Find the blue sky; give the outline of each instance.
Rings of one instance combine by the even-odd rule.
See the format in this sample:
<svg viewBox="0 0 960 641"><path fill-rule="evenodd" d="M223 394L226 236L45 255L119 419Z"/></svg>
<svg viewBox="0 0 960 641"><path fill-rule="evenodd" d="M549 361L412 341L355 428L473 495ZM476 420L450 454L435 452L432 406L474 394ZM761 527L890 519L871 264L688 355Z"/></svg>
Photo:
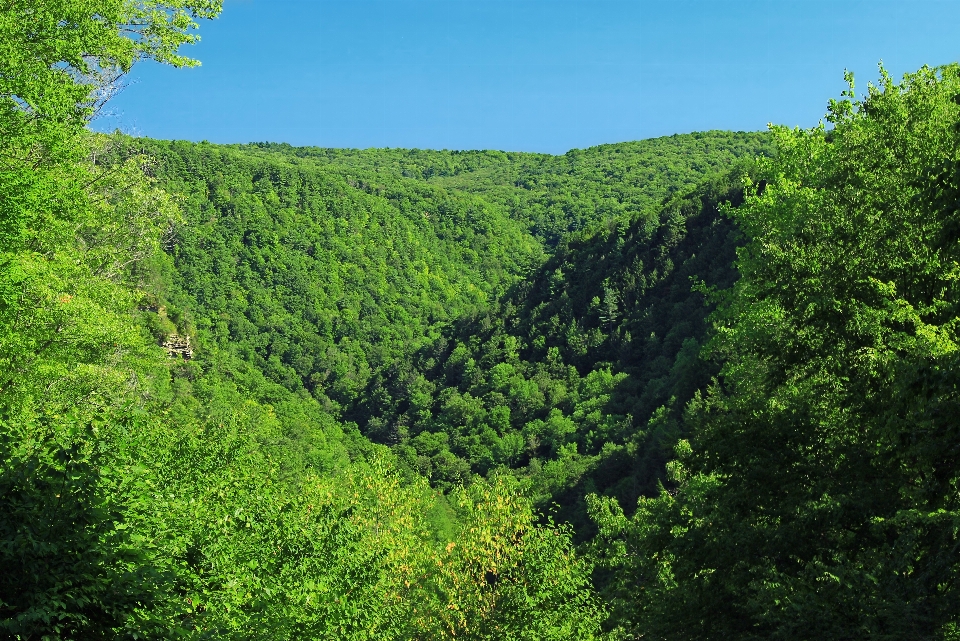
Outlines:
<svg viewBox="0 0 960 641"><path fill-rule="evenodd" d="M960 59L960 0L697 0L226 0L222 18L201 24L202 42L187 52L203 61L201 68L176 70L142 62L128 77L129 86L109 105L113 115L99 119L96 128L154 137L223 142L274 141L335 147L489 148L560 153L572 148L708 129L760 130L769 122L808 127L818 124L828 100L844 90L843 69L854 70L859 90L876 77L878 60L897 76L926 64L942 64Z"/></svg>

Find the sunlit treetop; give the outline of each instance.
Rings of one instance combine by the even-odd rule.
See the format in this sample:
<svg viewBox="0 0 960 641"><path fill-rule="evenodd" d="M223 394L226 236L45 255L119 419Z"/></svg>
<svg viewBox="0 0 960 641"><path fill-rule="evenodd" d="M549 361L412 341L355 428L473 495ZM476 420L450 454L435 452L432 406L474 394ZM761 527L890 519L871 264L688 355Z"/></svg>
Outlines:
<svg viewBox="0 0 960 641"><path fill-rule="evenodd" d="M40 212L64 209L68 190L79 201L86 197L77 188L86 181L66 177L88 151L80 134L116 85L116 80L139 60L149 59L179 67L199 64L179 53L181 45L197 42L197 19L217 17L223 0L0 0L0 250L20 246L27 228L42 219ZM61 194L57 200L49 196L54 192Z"/></svg>
<svg viewBox="0 0 960 641"><path fill-rule="evenodd" d="M11 109L60 120L80 118L89 113L91 92L119 74L127 72L137 60L150 59L175 66L192 66L199 63L180 54L180 46L198 41L196 19L217 17L222 7L222 0L62 0L54 2L46 0L1 0L0 5L0 99L7 117Z"/></svg>

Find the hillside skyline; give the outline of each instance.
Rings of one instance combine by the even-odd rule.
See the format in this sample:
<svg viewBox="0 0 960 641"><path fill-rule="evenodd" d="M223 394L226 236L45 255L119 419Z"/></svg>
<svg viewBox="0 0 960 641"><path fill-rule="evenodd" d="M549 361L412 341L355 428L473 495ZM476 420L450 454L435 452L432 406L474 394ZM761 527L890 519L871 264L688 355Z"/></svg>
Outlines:
<svg viewBox="0 0 960 641"><path fill-rule="evenodd" d="M358 148L494 149L555 153L609 143L706 130L760 131L770 122L812 128L822 117L829 99L845 89L844 68L856 73L858 94L877 78L880 60L894 77L924 65L940 65L957 58L949 29L960 17L960 4L933 0L910 2L691 1L659 4L644 1L558 2L443 2L435 0L324 2L229 0L222 18L202 26L203 40L190 53L204 62L202 68L180 71L149 63L136 66L127 79L128 85L108 107L113 114L95 123L95 129L166 139L206 140L226 144L269 140L303 146Z"/></svg>

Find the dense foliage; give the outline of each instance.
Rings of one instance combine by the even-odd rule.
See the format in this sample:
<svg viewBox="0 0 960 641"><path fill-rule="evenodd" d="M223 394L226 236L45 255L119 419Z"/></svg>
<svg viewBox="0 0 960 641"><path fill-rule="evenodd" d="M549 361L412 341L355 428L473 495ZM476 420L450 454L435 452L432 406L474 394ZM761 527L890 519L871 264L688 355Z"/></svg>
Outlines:
<svg viewBox="0 0 960 641"><path fill-rule="evenodd" d="M167 190L180 196L187 221L171 238L170 263L152 270L163 274L150 289L163 294L153 306L180 328L154 322L158 340L175 331L197 335L201 362L209 361L208 347L232 360L225 368L257 398L275 403L275 382L287 396L311 397L374 441L393 446L407 472L428 477L434 486L447 491L480 475L514 469L540 506L559 500L565 508L562 518L589 529L582 500L585 491L608 490L628 503L654 489L675 432L678 410L711 375L696 355L706 329L703 295L690 291L691 277L722 287L731 283L736 231L716 210L720 202L739 197L740 179L754 153L767 151L765 136L714 132L597 148L556 158L542 155L391 150L343 151L273 145L229 146L120 139L120 157L146 152L158 161L153 173ZM533 211L532 201L568 201L603 224L562 241L546 265L534 222L516 212ZM651 166L663 165L686 177L741 154L743 168L692 191L671 197L663 182L644 183ZM536 167L541 185L518 187L514 174ZM525 193L510 206L490 195L495 191ZM290 435L306 431L285 418ZM464 189L440 185L453 176ZM655 194L667 202L650 206Z"/></svg>
<svg viewBox="0 0 960 641"><path fill-rule="evenodd" d="M487 202L501 206L513 219L523 222L529 230L549 247L555 247L566 234L591 228L612 219L630 220L640 215L656 215L663 201L676 194L687 193L709 175L726 172L738 159L771 153L771 139L767 133L710 131L572 150L562 155L491 151L447 151L388 149L357 150L312 148L264 143L250 146L324 163L348 178L357 178L377 184L401 177L483 197Z"/></svg>
<svg viewBox="0 0 960 641"><path fill-rule="evenodd" d="M750 240L736 258L741 278L724 296L714 319L717 332L707 349L724 361L721 379L689 407L690 440L679 442L671 469L673 487L643 500L630 520L611 501L593 501L609 560L619 579L611 589L623 630L650 638L793 639L797 638L956 639L960 606L958 586L957 333L957 229L960 67L953 65L907 75L899 85L885 74L861 101L852 92L829 108L830 131L775 129L779 157L762 167L767 187L731 213Z"/></svg>
<svg viewBox="0 0 960 641"><path fill-rule="evenodd" d="M140 58L190 66L178 47L196 40L194 19L216 17L220 3L206 0L16 0L0 5L0 635L11 638L396 639L960 639L958 456L960 65L923 69L897 83L886 74L859 100L851 89L829 106L828 127L757 134L705 132L549 155L479 151L335 150L268 144L221 146L94 135L85 128L118 77Z"/></svg>
<svg viewBox="0 0 960 641"><path fill-rule="evenodd" d="M167 294L169 315L192 310L188 324L222 348L233 352L291 391L306 390L331 408L352 405L373 371L421 346L444 323L494 298L516 279L523 268L540 260L540 245L498 208L477 198L414 182L358 184L308 160L202 144L126 140L128 155L133 148L159 159L154 173L168 191L179 195L186 221L170 240L173 263Z"/></svg>
<svg viewBox="0 0 960 641"><path fill-rule="evenodd" d="M718 368L699 359L709 308L692 286L728 287L736 277L732 264L741 234L717 209L724 202L740 202L740 170L667 202L657 218L637 217L631 222L612 222L597 232L567 239L546 263L494 305L461 321L411 359L375 376L351 418L374 440L392 444L405 462L443 488L466 481L472 473L487 474L508 468L527 481L538 504L561 503L564 519L575 519L580 530L589 526L581 499L585 493L601 491L632 505L641 493L654 491L679 430L677 419L696 390L705 386Z"/></svg>
<svg viewBox="0 0 960 641"><path fill-rule="evenodd" d="M201 327L197 359L170 358L159 342L180 346L192 316L169 300L186 297L163 250L198 226L150 176L157 164L113 140L84 131L102 80L144 54L181 65L175 46L189 40L189 14L212 16L215 7L148 2L76 3L19 2L3 6L4 82L0 123L3 129L0 290L0 628L10 638L196 638L465 639L595 638L604 611L589 588L589 565L575 554L566 528L537 524L530 506L504 477L439 496L421 479L401 474L389 453L339 424L318 399L274 381L219 341L216 326ZM77 38L54 35L62 49L17 47L25 22L72 32ZM65 87L61 101L32 100L36 82ZM442 310L449 299L438 295L428 308Z"/></svg>

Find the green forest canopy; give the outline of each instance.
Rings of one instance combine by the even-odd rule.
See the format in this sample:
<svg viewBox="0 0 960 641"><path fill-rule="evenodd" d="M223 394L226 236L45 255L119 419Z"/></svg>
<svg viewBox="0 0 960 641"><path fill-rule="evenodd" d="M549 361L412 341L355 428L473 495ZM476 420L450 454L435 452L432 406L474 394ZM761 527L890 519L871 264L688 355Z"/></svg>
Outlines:
<svg viewBox="0 0 960 641"><path fill-rule="evenodd" d="M729 286L738 235L716 210L723 199L739 199L740 176L770 144L766 135L713 132L572 152L560 161L539 155L375 150L341 155L278 146L230 147L122 139L123 155L143 152L158 160L153 172L166 189L181 196L188 222L175 232L167 274L149 289L166 294L153 305L182 326L176 332L198 334L200 361L208 341L290 392L308 394L373 441L392 446L404 468L447 490L481 476L515 470L541 506L560 500L586 521L582 494L602 475L629 505L645 489L652 492L663 464L662 444L675 415L712 372L696 358L706 328L703 296L690 292L691 277ZM562 201L593 216L589 228L555 246L534 231L538 224L488 195L515 191L512 201ZM643 181L653 165L666 173L689 175L727 161L727 176L678 193ZM436 166L447 167L470 191L420 177ZM544 186L518 187L516 175L533 163ZM639 469L626 473L625 447L644 450ZM660 409L660 425L650 432L645 424ZM403 161L403 170L371 170ZM427 168L413 174L411 157ZM593 203L611 201L606 215ZM158 341L168 331L154 323ZM572 166L565 158L589 158ZM491 185L492 174L506 183Z"/></svg>
<svg viewBox="0 0 960 641"><path fill-rule="evenodd" d="M827 127L759 133L706 132L571 151L563 156L488 151L334 150L265 143L223 146L91 134L85 126L112 79L140 58L187 66L178 46L195 40L193 20L218 15L217 2L71 0L57 5L17 0L0 10L0 531L0 629L11 638L623 639L652 638L956 639L958 631L957 232L960 67L925 68L898 83L885 74L858 99L852 88L828 108Z"/></svg>

